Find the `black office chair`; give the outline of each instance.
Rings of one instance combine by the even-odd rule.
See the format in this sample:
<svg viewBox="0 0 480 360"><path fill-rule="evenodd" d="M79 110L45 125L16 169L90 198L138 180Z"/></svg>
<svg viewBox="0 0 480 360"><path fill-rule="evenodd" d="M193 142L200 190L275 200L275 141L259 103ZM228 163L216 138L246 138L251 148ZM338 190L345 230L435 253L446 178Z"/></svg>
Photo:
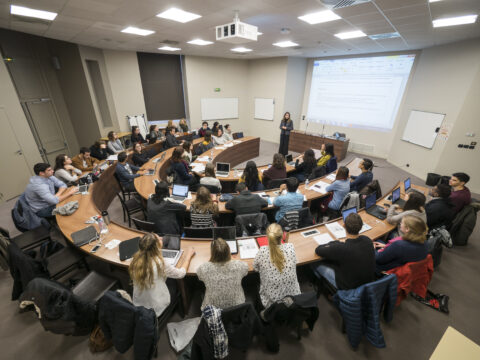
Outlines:
<svg viewBox="0 0 480 360"><path fill-rule="evenodd" d="M252 236L266 234L266 229L269 225L266 213L255 213L253 214L249 214L237 215L235 218L235 224L236 228L237 236Z"/></svg>
<svg viewBox="0 0 480 360"><path fill-rule="evenodd" d="M198 238L202 239L213 240L213 228L211 227L205 228L189 227L185 227L184 229L185 237L188 238Z"/></svg>
<svg viewBox="0 0 480 360"><path fill-rule="evenodd" d="M285 184L287 179L285 178L283 179L276 179L270 180L268 184L267 189L273 189L278 188L281 186L279 185Z"/></svg>
<svg viewBox="0 0 480 360"><path fill-rule="evenodd" d="M50 238L50 230L42 226L33 229L25 232L15 237L11 238L9 232L5 229L0 227L0 232L11 241L17 244L17 245L21 250L25 250L33 248L38 246L42 243Z"/></svg>
<svg viewBox="0 0 480 360"><path fill-rule="evenodd" d="M143 220L141 220L133 217L130 219L132 219L137 229L140 230L148 232L154 232L155 230L155 223Z"/></svg>
<svg viewBox="0 0 480 360"><path fill-rule="evenodd" d="M310 180L316 179L326 175L326 167L324 166L317 166L312 172L308 178Z"/></svg>
<svg viewBox="0 0 480 360"><path fill-rule="evenodd" d="M90 271L87 276L80 281L72 290L72 292L84 301L96 303L107 291L111 289L117 284L117 280L108 277L100 274L94 271Z"/></svg>
<svg viewBox="0 0 480 360"><path fill-rule="evenodd" d="M213 239L221 238L225 240L234 240L236 237L236 226L227 226L225 227L214 227L213 230Z"/></svg>
<svg viewBox="0 0 480 360"><path fill-rule="evenodd" d="M118 184L119 188L121 189L122 197L125 201L127 199L127 195L128 195L128 199L130 199L132 194L134 194L137 192L133 192L128 190L123 186L118 177L116 173L114 173L114 178ZM124 220L125 222L125 219Z"/></svg>
<svg viewBox="0 0 480 360"><path fill-rule="evenodd" d="M124 223L126 220L127 217L128 219L128 223L130 228L131 226L131 215L141 212L143 213L145 218L145 212L140 203L134 198L126 200L122 199L122 198L118 193L117 196L119 199L122 205L123 212L124 218Z"/></svg>

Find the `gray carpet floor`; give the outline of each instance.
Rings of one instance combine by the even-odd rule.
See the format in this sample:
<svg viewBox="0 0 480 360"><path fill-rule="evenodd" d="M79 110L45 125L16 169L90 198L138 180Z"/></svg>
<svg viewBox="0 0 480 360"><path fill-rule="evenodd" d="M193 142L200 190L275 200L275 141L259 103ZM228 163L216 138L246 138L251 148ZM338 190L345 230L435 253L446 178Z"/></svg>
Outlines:
<svg viewBox="0 0 480 360"><path fill-rule="evenodd" d="M341 317L335 308L322 296L318 302L320 314L313 332L306 332L300 341L287 328L280 332L280 352L276 354L268 353L262 339L258 339L246 353L232 351L230 358L235 359L384 359L428 359L449 325L453 327L475 342L480 344L480 283L478 279L480 274L480 226L476 226L467 246L450 249L444 249L442 263L435 272L429 287L432 291L450 295L450 314L446 315L429 308L409 298L395 309L393 321L389 323L382 322L382 328L387 346L383 349L377 349L364 340L356 351L352 350L345 335L340 331ZM1 359L70 359L74 360L95 359L133 359L133 349L124 354L120 354L113 348L101 354L90 354L88 347L88 338L56 335L45 332L33 312L18 313L18 302L10 300L13 281L8 271L0 271L0 312L1 324L0 331ZM380 182L385 193L398 182L409 176L407 172L391 165L381 159L373 159L375 163L374 175ZM15 200L0 205L0 226L9 229L12 235L17 234L10 217L10 212ZM177 355L170 347L165 329L162 329L158 346L159 350L158 359L176 359ZM273 153L277 151L278 144L262 142L260 155L256 160L259 165L270 163ZM195 281L192 285L194 296L187 317L198 316L201 299L201 286ZM111 218L119 222L123 220L119 201L115 200L109 208ZM245 286L248 298L253 296L250 290L256 280L255 275L248 275ZM128 279L123 272L115 271L112 275L121 279L124 286L128 286ZM310 290L310 284L301 276L302 290ZM421 179L411 176L412 184L424 184ZM358 155L349 153L342 163L346 163ZM181 321L176 313L170 321ZM96 264L100 269L103 264Z"/></svg>

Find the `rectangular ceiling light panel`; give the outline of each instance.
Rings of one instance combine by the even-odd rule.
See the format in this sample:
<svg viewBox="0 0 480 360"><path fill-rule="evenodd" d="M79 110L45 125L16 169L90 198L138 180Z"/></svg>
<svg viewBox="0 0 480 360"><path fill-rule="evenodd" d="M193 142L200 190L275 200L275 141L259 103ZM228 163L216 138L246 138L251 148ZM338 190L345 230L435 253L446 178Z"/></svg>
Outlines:
<svg viewBox="0 0 480 360"><path fill-rule="evenodd" d="M196 14L189 12L176 8L171 8L161 13L156 15L158 17L184 23L197 19L201 17L201 15Z"/></svg>
<svg viewBox="0 0 480 360"><path fill-rule="evenodd" d="M57 15L57 13L40 10L33 9L25 7L13 5L11 5L10 12L11 14L16 15L31 17L38 18L51 21L55 19Z"/></svg>

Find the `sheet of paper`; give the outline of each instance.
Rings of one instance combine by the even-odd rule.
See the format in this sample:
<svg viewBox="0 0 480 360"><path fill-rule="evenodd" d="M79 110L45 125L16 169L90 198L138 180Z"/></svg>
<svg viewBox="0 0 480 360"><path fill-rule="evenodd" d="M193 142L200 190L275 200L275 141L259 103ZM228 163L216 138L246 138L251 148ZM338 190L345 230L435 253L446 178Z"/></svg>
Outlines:
<svg viewBox="0 0 480 360"><path fill-rule="evenodd" d="M232 147L234 144L231 142L229 142L223 145L226 147Z"/></svg>
<svg viewBox="0 0 480 360"><path fill-rule="evenodd" d="M112 155L109 155L107 159L109 161L117 161L118 157L118 155L116 154Z"/></svg>
<svg viewBox="0 0 480 360"><path fill-rule="evenodd" d="M202 157L198 157L196 160L196 161L203 162L207 162L209 161L209 157L207 156L200 156Z"/></svg>
<svg viewBox="0 0 480 360"><path fill-rule="evenodd" d="M196 172L201 173L205 171L205 165L203 164L194 164L196 163L192 164L192 171Z"/></svg>
<svg viewBox="0 0 480 360"><path fill-rule="evenodd" d="M332 241L334 241L334 239L327 233L322 233L322 234L314 236L314 240L316 241L318 245L323 245L327 244Z"/></svg>
<svg viewBox="0 0 480 360"><path fill-rule="evenodd" d="M105 247L111 250L118 246L119 245L121 241L116 239L114 239L110 241L106 244L105 243Z"/></svg>
<svg viewBox="0 0 480 360"><path fill-rule="evenodd" d="M235 240L228 240L225 242L229 245L231 253L234 254L238 253L237 244Z"/></svg>
<svg viewBox="0 0 480 360"><path fill-rule="evenodd" d="M243 141L239 140L233 140L232 142L235 144L241 143Z"/></svg>
<svg viewBox="0 0 480 360"><path fill-rule="evenodd" d="M334 223L329 223L325 224L325 225L332 235L337 239L343 238L346 237L346 232L344 228L337 222L332 222Z"/></svg>
<svg viewBox="0 0 480 360"><path fill-rule="evenodd" d="M365 223L364 223L360 231L358 232L361 233L362 233L371 229L372 227L369 225Z"/></svg>
<svg viewBox="0 0 480 360"><path fill-rule="evenodd" d="M258 247L256 240L252 238L248 239L237 240L238 248L241 260L242 259L250 259L255 258L255 257L259 250Z"/></svg>
<svg viewBox="0 0 480 360"><path fill-rule="evenodd" d="M331 181L335 181L336 177L336 174L334 173L332 173L330 174L325 178Z"/></svg>
<svg viewBox="0 0 480 360"><path fill-rule="evenodd" d="M327 193L326 188L329 184L322 181L319 181L314 184L310 186L309 190L312 190L320 193L323 194Z"/></svg>
<svg viewBox="0 0 480 360"><path fill-rule="evenodd" d="M214 148L218 150L223 150L227 148L224 146L218 146Z"/></svg>

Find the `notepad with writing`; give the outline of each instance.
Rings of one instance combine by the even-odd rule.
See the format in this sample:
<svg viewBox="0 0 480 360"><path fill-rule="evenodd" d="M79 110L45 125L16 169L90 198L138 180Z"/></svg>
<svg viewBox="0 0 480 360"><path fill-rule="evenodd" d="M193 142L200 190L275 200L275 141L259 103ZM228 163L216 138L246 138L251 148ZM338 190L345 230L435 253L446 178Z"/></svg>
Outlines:
<svg viewBox="0 0 480 360"><path fill-rule="evenodd" d="M245 239L237 240L238 249L240 256L241 259L254 259L259 250L257 243L254 238L249 238L251 239Z"/></svg>

